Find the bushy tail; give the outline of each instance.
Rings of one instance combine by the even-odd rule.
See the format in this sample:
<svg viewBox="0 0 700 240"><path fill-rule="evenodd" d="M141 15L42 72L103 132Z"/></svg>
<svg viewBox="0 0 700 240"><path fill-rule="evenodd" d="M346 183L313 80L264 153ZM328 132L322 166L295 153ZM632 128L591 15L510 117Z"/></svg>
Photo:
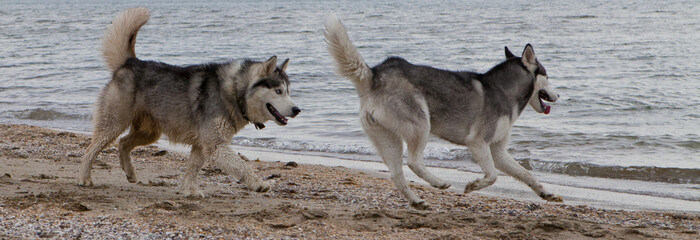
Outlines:
<svg viewBox="0 0 700 240"><path fill-rule="evenodd" d="M335 59L336 65L336 71L340 74L350 79L353 83L358 91L367 90L371 84L373 75L371 70L365 62L356 47L351 42L344 25L340 21L332 12L325 24L326 29L324 33L330 54Z"/></svg>
<svg viewBox="0 0 700 240"><path fill-rule="evenodd" d="M132 8L124 11L112 19L112 23L105 33L102 43L102 49L104 58L108 68L113 72L125 63L128 58L136 57L134 47L137 33L142 26L148 22L150 15L149 11L145 8Z"/></svg>

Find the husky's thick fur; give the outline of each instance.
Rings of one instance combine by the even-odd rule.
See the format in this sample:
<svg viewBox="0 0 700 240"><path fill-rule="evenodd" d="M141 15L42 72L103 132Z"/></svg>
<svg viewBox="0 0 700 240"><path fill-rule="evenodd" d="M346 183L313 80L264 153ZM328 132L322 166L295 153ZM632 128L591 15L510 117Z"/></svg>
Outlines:
<svg viewBox="0 0 700 240"><path fill-rule="evenodd" d="M275 56L264 62L245 60L180 67L152 61L143 61L136 58L134 48L136 36L139 30L149 19L149 11L144 8L133 8L125 11L114 18L103 39L103 52L106 63L112 74L112 79L101 92L93 114L94 134L83 158L78 185L92 185L91 166L100 151L128 128L130 133L119 140L118 148L121 167L125 172L128 182L137 182L129 153L134 147L154 143L164 132L172 142L191 145L191 153L182 186L186 195L203 195L196 182L197 174L205 162L213 162L227 173L237 178L251 190L263 192L269 190L270 185L262 180L229 146L232 136L251 122L258 128L264 127L263 123L270 120L280 125L286 125L288 117L295 117L300 111L290 99L289 81L285 72L288 62L288 58L279 67Z"/></svg>
<svg viewBox="0 0 700 240"><path fill-rule="evenodd" d="M360 117L362 125L384 162L390 170L392 179L401 194L407 198L412 206L423 210L429 206L411 191L405 180L402 169L403 142L407 144L408 166L413 172L436 188L445 189L451 186L426 170L423 161L423 152L430 133L454 143L467 146L472 154L474 161L479 164L486 175L466 185L465 192L478 190L493 184L497 179L497 168L525 183L542 198L549 201L562 201L561 197L550 193L524 168L513 159L507 151L511 127L528 103L539 113L549 113L550 108L544 101L555 102L559 96L548 85L548 78L544 68L536 59L532 46L528 44L520 57L516 57L506 48L506 60L485 73L457 72L438 69L427 66L414 65L399 57L389 57L382 63L371 68L366 64L357 49L351 42L344 25L332 14L327 21L325 35L330 53L335 60L338 72L352 81L360 98Z"/></svg>

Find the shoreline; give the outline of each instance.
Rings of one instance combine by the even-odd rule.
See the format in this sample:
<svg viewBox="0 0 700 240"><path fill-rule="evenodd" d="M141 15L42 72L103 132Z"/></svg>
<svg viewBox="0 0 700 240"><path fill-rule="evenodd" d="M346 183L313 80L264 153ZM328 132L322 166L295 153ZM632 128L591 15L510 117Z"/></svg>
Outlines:
<svg viewBox="0 0 700 240"><path fill-rule="evenodd" d="M650 211L657 211L700 214L700 201L695 201L683 199L602 189L598 188L573 186L549 183L541 180L542 184L563 197L566 205L584 205L611 210ZM259 147L232 145L233 150L263 161L278 161L275 159L292 159L299 163L319 165L330 167L335 167L339 166L357 170L378 177L389 179L388 169L383 163L379 162L344 158L325 154L321 152L310 152L274 149ZM524 184L507 175L499 173L499 177L495 184L473 193L485 196L506 198L523 201L546 202L537 196ZM482 173L465 171L449 168L426 166L429 170L452 184L448 190L460 194L466 183L476 178L483 177ZM181 144L171 144L168 140L160 139L154 145L169 150L178 152L186 155L189 154L189 147ZM409 183L429 186L425 181L419 178L404 164L404 173ZM601 181L613 181L623 184L630 181L636 182L638 186L640 181L630 180L592 178ZM86 132L53 128L49 130L70 132L78 134L89 135L92 133ZM568 178L591 179L591 177L581 177L565 175L564 177ZM541 176L537 176L539 180Z"/></svg>
<svg viewBox="0 0 700 240"><path fill-rule="evenodd" d="M700 214L700 202L680 199L611 191L589 188L576 187L546 183L541 183L547 188L563 197L566 205L584 205L611 210L650 211L657 211ZM294 152L256 147L239 146L235 145L234 150L252 158L268 162L273 162L277 159L285 159L303 164L321 165L328 167L343 167L363 172L375 177L390 179L387 167L382 162L354 160L331 157L320 154L307 154L303 152ZM546 202L537 196L524 184L507 175L500 174L495 184L486 188L472 193L484 196L513 199L521 201ZM438 167L426 167L432 172L449 182L453 186L446 190L456 193L461 193L466 184L471 180L483 177L483 174ZM427 183L416 175L404 164L404 173L409 183L430 187ZM171 144L165 140L161 140L154 144L162 148L187 154L189 150L185 147Z"/></svg>
<svg viewBox="0 0 700 240"><path fill-rule="evenodd" d="M114 144L102 151L93 171L94 187L78 187L75 183L80 158L90 136L63 131L50 130L33 126L0 124L0 238L14 239L43 237L64 238L84 237L147 238L243 238L264 239L268 238L415 239L520 239L524 238L553 239L649 239L656 238L679 239L696 239L700 230L700 214L676 211L634 211L578 205L572 200L563 204L551 204L544 201L504 197L502 192L514 192L508 186L536 198L524 185L502 175L491 190L472 194L437 190L417 181L410 184L433 207L427 211L418 211L410 208L381 170L382 163L360 162L326 157L263 151L236 147L258 171L259 175L272 183L273 189L266 193L252 193L218 169L207 166L200 172L199 182L207 198L185 198L179 192L178 187L185 164L186 155L162 144L138 147L131 153L140 183L128 183L119 167ZM480 174L459 172L460 178L453 182L462 184ZM555 186L552 191L567 196L567 192ZM590 192L581 192L591 198L599 198ZM456 170L430 168L435 172ZM314 165L319 163L332 166Z"/></svg>
<svg viewBox="0 0 700 240"><path fill-rule="evenodd" d="M700 214L700 202L687 200L639 194L609 191L600 189L576 187L546 183L541 184L563 197L566 205L583 205L612 210L651 211L657 211ZM319 165L330 167L344 167L361 171L376 177L390 179L387 167L381 162L350 160L330 157L305 155L303 152L293 153L263 149L255 147L246 147L236 146L235 150L249 156L265 161L276 161L273 159L288 159L299 163ZM500 174L495 184L486 188L472 193L484 196L504 198L522 201L546 202L534 194L530 188L510 176ZM426 167L432 172L452 184L448 191L462 193L465 186L471 180L483 177L482 173L467 172L454 169L435 167ZM404 164L404 173L408 181L412 183L429 187L427 183L416 175ZM164 146L159 144L160 147L168 148Z"/></svg>

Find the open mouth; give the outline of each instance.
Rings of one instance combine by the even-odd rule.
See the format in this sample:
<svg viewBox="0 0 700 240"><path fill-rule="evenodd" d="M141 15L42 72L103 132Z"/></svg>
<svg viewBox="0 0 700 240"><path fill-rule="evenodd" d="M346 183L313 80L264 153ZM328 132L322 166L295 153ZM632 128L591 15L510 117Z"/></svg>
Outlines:
<svg viewBox="0 0 700 240"><path fill-rule="evenodd" d="M553 101L549 95L544 90L540 90L538 93L539 101L542 108L544 112L544 114L549 114L551 109L552 108L543 101L552 102L554 102Z"/></svg>
<svg viewBox="0 0 700 240"><path fill-rule="evenodd" d="M275 118L278 123L282 125L286 125L287 123L288 119L281 115L274 106L271 105L273 104L267 103L266 106L268 110Z"/></svg>

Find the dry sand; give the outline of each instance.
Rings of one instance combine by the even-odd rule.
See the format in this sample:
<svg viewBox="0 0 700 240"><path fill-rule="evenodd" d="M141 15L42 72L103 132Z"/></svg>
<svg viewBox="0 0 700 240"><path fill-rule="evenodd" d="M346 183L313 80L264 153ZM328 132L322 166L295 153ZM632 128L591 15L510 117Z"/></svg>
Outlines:
<svg viewBox="0 0 700 240"><path fill-rule="evenodd" d="M266 193L251 192L217 169L207 166L200 173L200 183L207 198L189 198L182 195L178 188L185 164L186 155L165 151L154 146L138 147L132 154L139 182L134 184L128 182L119 166L114 145L104 150L93 170L94 187L79 187L76 180L80 158L89 141L89 136L22 125L0 125L0 239L52 238L69 239L119 238L124 239L187 239L191 238L260 239L593 239L700 239L700 216L695 214L612 210L597 209L593 207L520 201L443 191L424 186L413 186L418 194L432 204L432 209L425 211L414 210L400 197L389 180L351 169L289 163L282 159L278 162L248 161L259 171L259 175L272 182L272 190Z"/></svg>

